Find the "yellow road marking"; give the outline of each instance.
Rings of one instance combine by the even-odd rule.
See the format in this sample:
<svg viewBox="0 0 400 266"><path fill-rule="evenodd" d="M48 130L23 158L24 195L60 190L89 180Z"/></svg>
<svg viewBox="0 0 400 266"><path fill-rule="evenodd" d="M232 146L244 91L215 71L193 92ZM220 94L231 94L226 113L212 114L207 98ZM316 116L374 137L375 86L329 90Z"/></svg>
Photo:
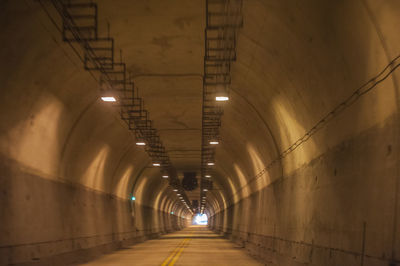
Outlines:
<svg viewBox="0 0 400 266"><path fill-rule="evenodd" d="M184 249L188 246L191 239L187 239L187 241L184 246L182 246L173 258L171 262L167 265L169 266L173 266L175 263L179 258Z"/></svg>
<svg viewBox="0 0 400 266"><path fill-rule="evenodd" d="M187 240L188 239L184 239L183 241L179 243L177 247L174 249L169 257L168 256L161 265L161 266L165 266L169 264L168 263L176 254L179 250L185 243Z"/></svg>
<svg viewBox="0 0 400 266"><path fill-rule="evenodd" d="M161 265L162 266L173 266L179 258L184 249L188 246L191 239L189 238L187 238L178 244L178 245L172 252L164 261ZM189 235L189 236L193 235L193 233Z"/></svg>

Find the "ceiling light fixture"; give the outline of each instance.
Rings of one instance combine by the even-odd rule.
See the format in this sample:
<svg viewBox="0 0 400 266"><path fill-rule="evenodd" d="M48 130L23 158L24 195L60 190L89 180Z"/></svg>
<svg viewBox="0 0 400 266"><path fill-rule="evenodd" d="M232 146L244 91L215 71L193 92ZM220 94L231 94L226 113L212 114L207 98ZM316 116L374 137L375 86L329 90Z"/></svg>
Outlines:
<svg viewBox="0 0 400 266"><path fill-rule="evenodd" d="M111 96L104 96L100 98L105 102L116 102L116 98Z"/></svg>
<svg viewBox="0 0 400 266"><path fill-rule="evenodd" d="M216 96L216 101L228 101L229 99L229 97L225 96Z"/></svg>
<svg viewBox="0 0 400 266"><path fill-rule="evenodd" d="M215 100L218 101L227 101L229 100L229 96L227 91L227 87L223 86L220 85L215 88L216 89Z"/></svg>

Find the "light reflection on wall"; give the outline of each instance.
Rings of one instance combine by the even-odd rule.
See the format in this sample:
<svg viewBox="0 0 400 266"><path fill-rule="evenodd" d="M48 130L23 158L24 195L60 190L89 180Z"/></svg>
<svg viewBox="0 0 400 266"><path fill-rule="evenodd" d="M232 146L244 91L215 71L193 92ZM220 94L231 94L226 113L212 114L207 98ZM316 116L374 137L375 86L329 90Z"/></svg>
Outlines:
<svg viewBox="0 0 400 266"><path fill-rule="evenodd" d="M303 136L306 132L305 128L291 115L283 103L279 99L275 99L272 104L275 111L275 115L278 122L279 136L280 142L280 148L282 151L288 148L296 141ZM286 171L290 171L298 168L304 163L308 162L314 154L318 154L316 147L311 138L305 145L302 145L298 148L286 158L285 169ZM287 160L288 157L291 160Z"/></svg>
<svg viewBox="0 0 400 266"><path fill-rule="evenodd" d="M159 224L162 219L162 216L160 216L160 211L162 211L161 206L160 206L162 202L165 198L165 195L162 199L161 196L163 196L163 194L164 188L159 188L161 189L157 189L158 193L154 201L153 208L154 208L153 223L156 227L159 227L161 225Z"/></svg>
<svg viewBox="0 0 400 266"><path fill-rule="evenodd" d="M264 169L268 162L264 162L260 157L258 152L256 150L251 144L247 144L247 150L251 159L251 162L253 166L253 175L257 174ZM257 191L261 189L267 185L271 182L271 179L269 175L269 172L267 170L261 177L257 179L255 191Z"/></svg>
<svg viewBox="0 0 400 266"><path fill-rule="evenodd" d="M227 205L224 193L220 192L219 193L219 194L222 200L223 206L219 206L218 204L219 210L223 210L227 208Z"/></svg>
<svg viewBox="0 0 400 266"><path fill-rule="evenodd" d="M160 191L161 194L163 194L163 196L159 204L160 205L155 207L157 207L161 210L166 212L167 210L168 212L167 207L167 197L165 193L165 191Z"/></svg>
<svg viewBox="0 0 400 266"><path fill-rule="evenodd" d="M134 190L134 195L136 195L136 203L142 205L144 205L143 198L143 193L145 192L145 188L147 183L148 178L145 176L141 176L139 181Z"/></svg>
<svg viewBox="0 0 400 266"><path fill-rule="evenodd" d="M104 186L104 178L105 178L104 174L105 166L109 152L109 147L105 144L100 150L92 161L89 165L84 174L83 177L82 181L83 185L84 185L97 190L106 191L105 187Z"/></svg>
<svg viewBox="0 0 400 266"><path fill-rule="evenodd" d="M231 189L233 196L233 202L236 203L238 201L239 197L239 196L236 192L235 186L234 185L230 177L228 177L227 180Z"/></svg>
<svg viewBox="0 0 400 266"><path fill-rule="evenodd" d="M128 166L122 175L122 176L119 180L115 190L115 194L120 197L123 198L129 198L128 187L129 182L133 172L133 166Z"/></svg>
<svg viewBox="0 0 400 266"><path fill-rule="evenodd" d="M282 100L276 99L272 103L274 112L279 122L279 135L281 142L281 146L286 147L292 143L300 136L305 133L304 127L300 126L296 119L290 114L285 106L286 105Z"/></svg>
<svg viewBox="0 0 400 266"><path fill-rule="evenodd" d="M133 171L133 166L128 166L123 173L121 178L120 178L115 190L115 194L119 197L129 199L131 202L132 206L131 211L131 215L134 217L135 212L134 207L134 203L131 198L131 197L132 196L127 193L127 187L131 176ZM116 204L116 212L117 218L118 220L122 220L124 219L124 215L125 209L122 204ZM116 226L120 232L121 231L122 231L124 227L124 223L117 223ZM123 236L118 236L121 237Z"/></svg>
<svg viewBox="0 0 400 266"><path fill-rule="evenodd" d="M251 193L249 192L251 192L249 188L246 184L247 184L247 180L245 175L243 173L239 166L235 163L236 164L233 164L234 169L239 180L240 187L239 185L238 189L240 189L240 193L239 193L241 198L246 197ZM243 189L240 188L244 187L243 188Z"/></svg>
<svg viewBox="0 0 400 266"><path fill-rule="evenodd" d="M37 171L42 177L56 179L59 165L59 129L63 105L55 97L44 100L31 110L37 110L24 120L0 137L0 146L2 151L6 151L8 156L19 162L23 165L32 170Z"/></svg>

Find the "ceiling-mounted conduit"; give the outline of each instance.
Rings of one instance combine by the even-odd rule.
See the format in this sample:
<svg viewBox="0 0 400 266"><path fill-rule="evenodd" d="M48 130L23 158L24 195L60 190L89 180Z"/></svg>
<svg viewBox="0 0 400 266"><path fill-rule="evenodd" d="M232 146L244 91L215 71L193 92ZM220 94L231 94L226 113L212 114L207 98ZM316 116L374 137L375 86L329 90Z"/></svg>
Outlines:
<svg viewBox="0 0 400 266"><path fill-rule="evenodd" d="M212 188L212 183L211 178L214 165L215 148L220 142L219 129L221 125L221 117L223 113L223 102L229 101L229 89L231 82L230 70L231 62L236 61L236 42L238 29L242 27L243 23L242 10L242 0L206 0L206 17L205 40L204 74L203 79L202 131L201 167L200 198L200 207L199 212L203 214L206 201L206 192Z"/></svg>
<svg viewBox="0 0 400 266"><path fill-rule="evenodd" d="M113 106L117 108L121 118L127 124L129 129L133 132L136 138L136 144L144 146L147 153L151 158L154 166L160 167L163 178L169 178L169 182L174 191L183 195L184 201L182 203L191 213L190 202L188 198L180 184L176 171L172 164L158 133L149 117L149 113L144 107L144 100L138 96L137 88L135 96L135 86L126 70L126 65L122 60L122 55L118 63L115 58L114 39L109 36L105 37L98 36L98 9L97 4L90 0L50 0L62 20L62 33L63 41L70 43L71 46L78 45L83 53L83 55L79 54L78 50L73 48L83 62L85 70L95 73L98 77L100 92L100 96L103 101L110 102ZM49 16L49 12L45 10Z"/></svg>

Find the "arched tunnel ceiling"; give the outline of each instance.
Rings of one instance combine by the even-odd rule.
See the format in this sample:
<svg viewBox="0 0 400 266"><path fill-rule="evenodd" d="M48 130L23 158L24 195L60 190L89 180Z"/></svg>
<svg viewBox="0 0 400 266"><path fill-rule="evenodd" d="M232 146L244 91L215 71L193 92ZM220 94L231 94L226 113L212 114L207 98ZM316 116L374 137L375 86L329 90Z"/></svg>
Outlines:
<svg viewBox="0 0 400 266"><path fill-rule="evenodd" d="M378 95L378 104L372 104L375 100L367 99L360 103L359 110L369 109L365 115L358 110L355 124L343 118L331 127L339 127L343 133L332 135L321 133L300 148L297 155L289 158L284 168L279 164L266 174L258 184L241 189L283 150L298 139L324 115L331 110L352 91L380 71L395 54L396 48L388 44L398 43L398 35L387 32L399 11L389 1L379 4L374 1L336 1L332 3L315 0L304 6L300 1L291 2L243 1L244 26L239 32L237 46L237 59L232 69L231 101L225 105L221 131L222 141L217 150L215 173L216 188L224 192L217 197L220 203L237 195L239 200L316 157L327 149L388 117L397 107L395 82L389 85L387 93ZM205 1L98 1L101 34L107 35L107 23L125 62L144 100L173 164L180 174L184 171L200 171L202 83L204 51ZM126 198L149 161L144 152L132 144L130 136L111 108L96 100L97 84L83 68L66 45L59 42L60 34L54 30L40 7L31 5L29 10L40 13L40 22L35 27L39 30L34 34L27 29L5 34L16 35L23 41L29 41L34 52L23 55L38 64L25 63L24 67L34 72L13 74L15 78L29 79L36 89L29 92L33 98L41 100L25 108L34 113L35 104L45 106L48 102L41 97L40 87L46 87L54 97L62 99L64 106L70 113L59 128L61 161L83 158L72 166L61 163L61 170L53 171L54 165L48 166L49 173L64 176L93 188L111 192ZM85 179L86 165L104 160L111 165L104 170L111 179L98 183ZM36 84L30 74L51 69L45 84ZM158 171L151 171L144 176L161 179ZM14 51L11 63L18 62L18 51ZM88 142L81 144L81 135L87 136ZM126 171L131 171L125 181L121 181ZM39 42L32 41L41 37L46 46ZM190 199L198 199L198 193L193 193ZM50 108L46 112L54 114L54 110ZM24 99L20 99L19 104L24 105ZM121 193L115 191L122 185ZM15 21L15 28L22 27ZM50 38L57 39L55 45ZM24 86L16 82L15 86Z"/></svg>
<svg viewBox="0 0 400 266"><path fill-rule="evenodd" d="M147 108L174 165L180 171L197 171L200 166L202 83L202 78L204 39L203 35L204 25L204 4L199 2L189 2L175 1L167 3L161 3L157 1L137 2L133 4L128 1L116 1L110 9L108 2L100 1L99 6L104 23L108 20L111 26L111 33L115 38L117 47L121 48L123 52L123 58L127 64L127 68L131 73L136 86L144 99Z"/></svg>
<svg viewBox="0 0 400 266"><path fill-rule="evenodd" d="M257 256L274 265L360 265L387 265L399 262L400 194L399 163L400 153L399 98L400 43L399 24L400 4L399 0L289 0L243 0L243 26L239 29L236 45L237 57L231 66L230 101L225 103L220 132L221 141L216 149L215 164L211 173L214 186L206 194L206 210L210 227L244 246ZM100 100L97 76L85 70L80 59L60 33L61 17L48 0L2 0L0 4L1 42L0 153L0 264L58 264L55 255L67 263L66 257L88 259L94 253L102 252L183 228L191 222L192 216L180 199L143 148L136 145L134 136L120 117L119 109ZM200 167L205 13L205 1L164 0L95 0L98 4L100 36L107 36L107 23L115 42L117 59L119 49L166 149L180 177L184 171L199 171ZM188 194L191 200L200 200L198 189ZM384 74L374 78L382 69Z"/></svg>
<svg viewBox="0 0 400 266"><path fill-rule="evenodd" d="M326 113L332 109L354 89L378 72L387 61L379 37L368 10L374 3L370 1L342 1L329 4L319 1L313 1L309 5L256 1L243 1L244 27L239 33L237 62L233 63L231 100L225 107L222 130L222 143L217 150L217 162L215 178L220 178L225 190L236 190L243 186L286 148L300 137ZM180 171L198 171L200 165L202 68L204 52L205 11L203 2L186 2L176 1L168 4L152 1L132 6L123 1L116 1L112 9L104 2L98 3L104 19L110 22L112 33L123 51L123 56L143 97L175 167ZM328 147L321 146L326 140L321 135L306 145L302 158L295 158L286 171L291 171L306 161L311 160ZM277 166L252 190L261 188L283 174L281 167ZM391 113L380 108L377 117L364 117L367 127ZM371 51L374 51L374 64L370 63ZM342 139L340 135L336 140L329 140L334 143ZM387 103L395 108L393 100ZM354 127L354 133L363 129ZM367 39L370 46L364 45Z"/></svg>

